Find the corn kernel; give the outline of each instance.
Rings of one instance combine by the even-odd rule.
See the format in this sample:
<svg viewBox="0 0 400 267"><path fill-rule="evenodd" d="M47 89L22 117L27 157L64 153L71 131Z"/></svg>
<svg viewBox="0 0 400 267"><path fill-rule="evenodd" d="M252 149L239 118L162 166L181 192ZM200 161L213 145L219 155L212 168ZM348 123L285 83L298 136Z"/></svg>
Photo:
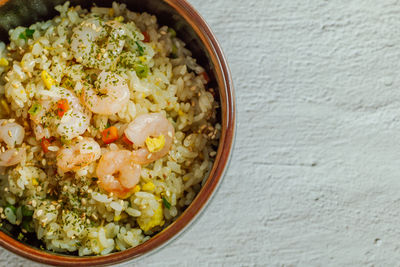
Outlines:
<svg viewBox="0 0 400 267"><path fill-rule="evenodd" d="M149 152L153 153L158 151L162 149L164 147L165 143L165 139L164 135L160 135L159 137L155 137L155 138L150 137L146 138L145 142L147 147L149 151Z"/></svg>
<svg viewBox="0 0 400 267"><path fill-rule="evenodd" d="M181 116L185 115L184 114L184 113L180 108L178 111L178 115Z"/></svg>
<svg viewBox="0 0 400 267"><path fill-rule="evenodd" d="M32 185L37 186L38 184L38 182L36 178L33 178L32 181Z"/></svg>
<svg viewBox="0 0 400 267"><path fill-rule="evenodd" d="M55 84L55 80L49 75L47 71L43 70L41 74L41 77L46 87L49 89Z"/></svg>
<svg viewBox="0 0 400 267"><path fill-rule="evenodd" d="M0 67L4 67L8 66L9 63L7 59L5 58L0 58Z"/></svg>
<svg viewBox="0 0 400 267"><path fill-rule="evenodd" d="M151 182L147 182L149 183L144 184L142 188L144 191L148 191L151 192L155 189L155 185Z"/></svg>

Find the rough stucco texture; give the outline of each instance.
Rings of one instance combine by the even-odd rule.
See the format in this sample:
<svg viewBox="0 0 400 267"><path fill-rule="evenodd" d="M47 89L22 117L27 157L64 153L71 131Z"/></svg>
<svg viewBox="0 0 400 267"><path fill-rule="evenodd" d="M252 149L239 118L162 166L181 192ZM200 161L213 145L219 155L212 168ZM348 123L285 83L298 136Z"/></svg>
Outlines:
<svg viewBox="0 0 400 267"><path fill-rule="evenodd" d="M400 3L396 1L346 1L238 0L190 0L208 21L224 49L232 71L236 88L238 116L236 145L230 168L217 195L202 217L185 234L162 250L135 263L144 266L347 266L367 265L390 266L398 265L400 258L400 92L399 62L400 56ZM28 262L1 249L0 260L1 265L28 266Z"/></svg>

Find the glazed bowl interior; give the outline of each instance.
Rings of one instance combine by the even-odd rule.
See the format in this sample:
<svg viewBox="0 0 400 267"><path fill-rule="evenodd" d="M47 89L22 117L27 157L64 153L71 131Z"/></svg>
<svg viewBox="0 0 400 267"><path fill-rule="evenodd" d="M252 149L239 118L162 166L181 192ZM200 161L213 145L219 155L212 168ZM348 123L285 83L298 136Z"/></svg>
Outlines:
<svg viewBox="0 0 400 267"><path fill-rule="evenodd" d="M0 245L24 257L40 262L55 265L103 265L117 263L138 257L164 245L184 230L201 211L215 191L221 180L224 171L228 163L233 141L235 124L234 109L234 100L232 84L228 68L221 50L211 31L204 21L185 0L120 0L116 2L127 4L128 9L137 12L147 12L156 16L159 25L167 25L175 29L179 38L183 40L199 64L205 68L210 77L209 87L217 89L219 93L215 99L221 103L218 112L218 117L222 127L221 137L214 165L204 186L190 205L176 221L146 242L134 248L104 256L96 256L80 257L73 255L52 253L43 249L43 244L37 240L34 234L29 237L27 242L23 243L17 240L19 230L9 224L3 224L0 233ZM27 26L39 21L49 20L57 14L53 7L66 1L59 0L0 0L0 40L8 44L8 30L20 26ZM90 8L93 4L103 7L111 7L113 0L85 1L71 0L71 6L80 5L85 8Z"/></svg>

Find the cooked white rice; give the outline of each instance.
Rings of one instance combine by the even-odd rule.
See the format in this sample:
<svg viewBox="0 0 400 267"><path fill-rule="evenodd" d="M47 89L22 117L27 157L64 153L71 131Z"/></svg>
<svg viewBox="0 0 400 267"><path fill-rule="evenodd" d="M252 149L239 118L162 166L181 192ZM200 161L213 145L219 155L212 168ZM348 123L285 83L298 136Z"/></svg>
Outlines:
<svg viewBox="0 0 400 267"><path fill-rule="evenodd" d="M27 28L19 27L9 31L10 43L6 45L0 42L0 94L1 118L16 122L25 128L25 136L20 147L27 151L17 165L0 167L4 175L0 182L0 222L13 224L21 228L20 240L28 232L34 232L48 250L59 252L77 252L81 255L102 255L136 246L142 243L174 221L193 200L212 167L221 127L216 121L216 103L213 96L213 90L207 87L207 78L202 67L196 63L182 41L175 36L175 32L166 26L158 27L156 16L131 12L122 4L113 3L112 8L93 7L90 12L78 6L71 8L68 2L55 8L61 14L51 20L34 24ZM101 188L96 180L96 171L98 160L78 170L64 173L57 171L55 156L62 147L62 143L53 142L45 153L30 118L32 114L32 106L44 96L50 96L55 93L48 88L42 73L46 71L55 84L60 85L74 94L86 85L81 81L94 70L83 66L80 59L75 58L70 43L74 28L86 20L97 16L103 21L116 20L123 24L138 43L136 50L144 49L139 56L133 47L125 47L124 51L147 66L149 72L142 76L137 69L121 63L121 58L111 71L116 72L127 81L130 95L128 104L119 112L108 116L92 114L89 126L82 136L94 138L101 146L103 152L113 150L126 149L127 145L119 140L107 145L102 142L102 131L109 125L115 126L121 138L126 125L142 114L161 112L173 125L175 132L172 146L168 154L141 168L140 180L127 198L119 198ZM43 137L54 136L58 141L62 138L49 129ZM0 150L0 160L9 147L2 143ZM71 140L61 140L67 144Z"/></svg>

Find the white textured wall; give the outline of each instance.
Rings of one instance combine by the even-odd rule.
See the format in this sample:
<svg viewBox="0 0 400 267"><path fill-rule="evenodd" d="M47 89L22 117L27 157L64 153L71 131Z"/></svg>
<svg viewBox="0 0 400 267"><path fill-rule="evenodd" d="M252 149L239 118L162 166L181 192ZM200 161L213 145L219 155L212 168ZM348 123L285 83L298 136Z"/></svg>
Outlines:
<svg viewBox="0 0 400 267"><path fill-rule="evenodd" d="M224 49L231 67L236 87L238 114L238 127L235 151L230 169L219 192L200 220L180 238L161 251L142 260L138 265L149 266L298 266L355 266L366 265L389 266L398 265L400 260L400 81L399 75L400 55L400 1L338 0L334 1L312 0L306 1L274 0L190 0L212 27ZM28 266L28 262L0 249L0 264Z"/></svg>

